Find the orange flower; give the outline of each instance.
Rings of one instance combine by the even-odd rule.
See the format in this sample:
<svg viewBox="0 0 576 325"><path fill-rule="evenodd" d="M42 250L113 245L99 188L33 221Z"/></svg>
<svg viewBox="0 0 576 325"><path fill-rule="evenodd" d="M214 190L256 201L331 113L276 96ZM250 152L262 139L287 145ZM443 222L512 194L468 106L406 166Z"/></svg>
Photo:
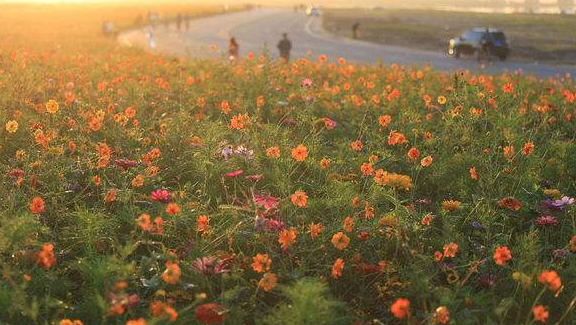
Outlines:
<svg viewBox="0 0 576 325"><path fill-rule="evenodd" d="M307 201L308 197L305 192L301 191L296 191L295 193L291 195L291 201L295 206L300 207L307 207Z"/></svg>
<svg viewBox="0 0 576 325"><path fill-rule="evenodd" d="M361 166L361 171L364 176L368 176L373 175L374 171L374 170L371 163L363 163Z"/></svg>
<svg viewBox="0 0 576 325"><path fill-rule="evenodd" d="M541 305L536 305L538 306L533 307L532 311L535 321L546 323L549 316L549 313L546 307Z"/></svg>
<svg viewBox="0 0 576 325"><path fill-rule="evenodd" d="M318 223L319 224L313 223L311 223L309 227L310 229L310 234L312 239L314 239L318 238L320 233L323 232L324 228L324 227L322 224Z"/></svg>
<svg viewBox="0 0 576 325"><path fill-rule="evenodd" d="M228 115L231 109L230 110L230 105L228 101L227 100L223 100L220 105L220 107L223 113L227 115Z"/></svg>
<svg viewBox="0 0 576 325"><path fill-rule="evenodd" d="M36 261L39 266L45 269L49 269L56 261L55 255L53 251L54 246L50 243L45 243L42 247L41 251L37 252L36 255Z"/></svg>
<svg viewBox="0 0 576 325"><path fill-rule="evenodd" d="M445 245L444 246L444 252L443 256L445 257L449 257L454 258L458 250L459 246L458 244L454 243L450 243Z"/></svg>
<svg viewBox="0 0 576 325"><path fill-rule="evenodd" d="M138 226L142 228L142 229L146 229L150 227L151 223L151 219L150 215L146 214L142 214L138 217L137 222Z"/></svg>
<svg viewBox="0 0 576 325"><path fill-rule="evenodd" d="M259 273L263 273L269 271L271 267L272 261L268 256L267 254L262 254L258 253L253 258L253 262L251 265L254 271Z"/></svg>
<svg viewBox="0 0 576 325"><path fill-rule="evenodd" d="M250 117L246 114L240 115L242 114L237 114L239 115L236 115L231 118L229 128L232 129L240 130L245 128L245 127L249 126L250 122Z"/></svg>
<svg viewBox="0 0 576 325"><path fill-rule="evenodd" d="M399 298L392 304L390 309L392 314L397 318L399 319L403 319L407 317L410 313L410 301L407 299L403 298Z"/></svg>
<svg viewBox="0 0 576 325"><path fill-rule="evenodd" d="M528 142L526 143L525 143L522 150L522 154L526 156L530 155L532 152L535 146L533 142Z"/></svg>
<svg viewBox="0 0 576 325"><path fill-rule="evenodd" d="M572 252L576 252L576 235L572 236L572 237L570 241L570 249Z"/></svg>
<svg viewBox="0 0 576 325"><path fill-rule="evenodd" d="M46 104L46 111L51 114L54 114L58 112L59 108L59 103L54 100L49 100Z"/></svg>
<svg viewBox="0 0 576 325"><path fill-rule="evenodd" d="M327 169L331 162L331 160L327 158L322 158L319 164L322 169Z"/></svg>
<svg viewBox="0 0 576 325"><path fill-rule="evenodd" d="M351 202L351 203L354 208L358 208L360 203L360 198L358 196L354 196L354 197Z"/></svg>
<svg viewBox="0 0 576 325"><path fill-rule="evenodd" d="M500 200L499 201L499 207L504 208L506 208L510 210L517 211L521 208L521 203L516 199L512 197L507 197Z"/></svg>
<svg viewBox="0 0 576 325"><path fill-rule="evenodd" d="M256 106L259 108L263 107L265 103L265 99L264 96L258 96L256 100Z"/></svg>
<svg viewBox="0 0 576 325"><path fill-rule="evenodd" d="M131 106L125 109L124 114L129 118L134 118L136 116L136 112L137 112L135 108Z"/></svg>
<svg viewBox="0 0 576 325"><path fill-rule="evenodd" d="M355 151L361 151L363 147L363 145L362 141L358 140L357 140L350 143L351 148Z"/></svg>
<svg viewBox="0 0 576 325"><path fill-rule="evenodd" d="M478 179L478 175L477 174L476 169L475 167L471 167L469 171L471 179L476 180Z"/></svg>
<svg viewBox="0 0 576 325"><path fill-rule="evenodd" d="M514 147L512 146L507 146L503 148L504 156L507 160L512 161L514 156Z"/></svg>
<svg viewBox="0 0 576 325"><path fill-rule="evenodd" d="M389 115L383 115L379 117L378 120L379 125L383 128L386 128L388 124L392 121L392 117Z"/></svg>
<svg viewBox="0 0 576 325"><path fill-rule="evenodd" d="M167 267L163 273L162 274L162 278L165 283L173 285L179 282L180 281L181 271L179 265L175 263L171 262L167 262Z"/></svg>
<svg viewBox="0 0 576 325"><path fill-rule="evenodd" d="M19 126L17 121L13 120L9 121L8 121L5 126L6 130L10 133L14 133L18 130L18 126Z"/></svg>
<svg viewBox="0 0 576 325"><path fill-rule="evenodd" d="M434 258L435 262L440 262L442 260L443 256L443 254L441 252L437 251L434 254Z"/></svg>
<svg viewBox="0 0 576 325"><path fill-rule="evenodd" d="M200 232L205 232L208 230L209 224L209 217L206 215L199 215L196 221L197 230Z"/></svg>
<svg viewBox="0 0 576 325"><path fill-rule="evenodd" d="M144 176L140 174L138 174L131 182L131 186L135 188L138 188L143 186L144 184Z"/></svg>
<svg viewBox="0 0 576 325"><path fill-rule="evenodd" d="M138 319L132 320L128 320L126 323L126 325L147 325L147 323L145 319L144 318L140 318Z"/></svg>
<svg viewBox="0 0 576 325"><path fill-rule="evenodd" d="M152 316L156 317L160 317L169 316L169 320L173 322L177 320L178 314L173 308L169 306L165 303L160 301L155 301L150 304L150 308Z"/></svg>
<svg viewBox="0 0 576 325"><path fill-rule="evenodd" d="M506 264L508 260L512 259L512 256L510 251L507 246L500 246L502 247L497 247L494 252L493 258L494 258L496 264L502 266Z"/></svg>
<svg viewBox="0 0 576 325"><path fill-rule="evenodd" d="M514 85L511 83L506 83L506 84L502 86L502 91L506 93L513 93L514 91Z"/></svg>
<svg viewBox="0 0 576 325"><path fill-rule="evenodd" d="M342 232L337 232L339 233L334 234L331 241L333 245L336 249L342 250L348 247L350 240L348 236Z"/></svg>
<svg viewBox="0 0 576 325"><path fill-rule="evenodd" d="M110 203L116 201L117 191L116 189L110 189L106 194L104 197L104 201L107 203Z"/></svg>
<svg viewBox="0 0 576 325"><path fill-rule="evenodd" d="M277 147L271 147L266 150L266 156L270 158L278 159L280 156L280 149Z"/></svg>
<svg viewBox="0 0 576 325"><path fill-rule="evenodd" d="M374 181L379 185L385 185L387 181L388 177L388 173L386 172L382 169L378 169L375 174L374 177Z"/></svg>
<svg viewBox="0 0 576 325"><path fill-rule="evenodd" d="M308 154L308 152L307 147L301 144L296 147L292 149L291 154L292 158L298 162L301 162L305 160Z"/></svg>
<svg viewBox="0 0 576 325"><path fill-rule="evenodd" d="M423 158L420 163L422 167L428 167L432 164L433 158L433 157L429 155Z"/></svg>
<svg viewBox="0 0 576 325"><path fill-rule="evenodd" d="M351 217L346 217L343 222L343 229L347 232L351 232L353 229L354 223L354 219Z"/></svg>
<svg viewBox="0 0 576 325"><path fill-rule="evenodd" d="M259 287L263 289L263 290L267 292L273 289L277 284L277 276L273 273L265 273L262 278L259 282Z"/></svg>
<svg viewBox="0 0 576 325"><path fill-rule="evenodd" d="M538 277L538 281L543 284L550 290L554 292L557 292L562 286L561 278L559 276L556 271L550 270L545 270L541 272L541 273Z"/></svg>
<svg viewBox="0 0 576 325"><path fill-rule="evenodd" d="M83 323L79 320L77 319L72 321L71 319L64 319L60 321L58 325L83 325Z"/></svg>
<svg viewBox="0 0 576 325"><path fill-rule="evenodd" d="M180 212L180 208L178 204L176 203L169 203L166 208L166 213L170 215L175 215L179 213Z"/></svg>
<svg viewBox="0 0 576 325"><path fill-rule="evenodd" d="M340 258L339 258L334 262L331 273L333 278L336 279L338 279L342 274L344 266L344 260Z"/></svg>
<svg viewBox="0 0 576 325"><path fill-rule="evenodd" d="M391 131L389 135L387 143L390 145L394 145L403 144L407 143L408 141L403 134L395 131Z"/></svg>
<svg viewBox="0 0 576 325"><path fill-rule="evenodd" d="M414 147L411 147L407 153L408 161L410 162L414 161L419 158L420 154L419 150Z"/></svg>
<svg viewBox="0 0 576 325"><path fill-rule="evenodd" d="M34 197L36 198L33 198L30 204L30 211L34 214L39 214L45 211L45 204L43 199L39 197Z"/></svg>
<svg viewBox="0 0 576 325"><path fill-rule="evenodd" d="M289 228L291 229L286 229L282 230L279 234L279 238L278 242L280 243L283 250L287 250L291 245L295 243L296 237L296 230L293 228Z"/></svg>
<svg viewBox="0 0 576 325"><path fill-rule="evenodd" d="M450 320L450 316L448 308L444 306L441 306L436 309L434 314L433 315L433 316L435 323L440 324L447 324Z"/></svg>

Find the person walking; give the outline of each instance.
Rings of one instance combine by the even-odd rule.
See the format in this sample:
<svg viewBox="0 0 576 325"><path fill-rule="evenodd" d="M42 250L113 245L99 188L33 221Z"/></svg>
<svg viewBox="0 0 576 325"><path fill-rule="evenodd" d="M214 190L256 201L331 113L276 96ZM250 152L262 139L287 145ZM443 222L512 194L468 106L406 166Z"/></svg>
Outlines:
<svg viewBox="0 0 576 325"><path fill-rule="evenodd" d="M292 43L288 38L288 37L287 33L283 33L283 37L282 38L278 44L277 47L280 53L280 57L287 62L289 62L290 58L290 52L292 48Z"/></svg>
<svg viewBox="0 0 576 325"><path fill-rule="evenodd" d="M352 27L353 37L353 39L358 39L359 35L360 24L359 22L355 22Z"/></svg>
<svg viewBox="0 0 576 325"><path fill-rule="evenodd" d="M239 45L235 38L236 37L231 37L229 41L228 49L230 62L231 61L236 61L239 56Z"/></svg>

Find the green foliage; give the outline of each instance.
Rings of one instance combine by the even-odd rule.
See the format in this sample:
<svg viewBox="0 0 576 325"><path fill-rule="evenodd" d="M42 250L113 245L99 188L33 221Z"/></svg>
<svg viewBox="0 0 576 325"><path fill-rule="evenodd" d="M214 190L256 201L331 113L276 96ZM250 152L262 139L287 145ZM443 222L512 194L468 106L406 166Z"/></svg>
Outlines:
<svg viewBox="0 0 576 325"><path fill-rule="evenodd" d="M288 286L283 287L281 291L288 301L273 309L272 312L263 319L262 324L271 325L306 325L310 324L327 325L349 324L351 320L350 316L347 312L344 304L333 297L325 284L315 279L301 279Z"/></svg>

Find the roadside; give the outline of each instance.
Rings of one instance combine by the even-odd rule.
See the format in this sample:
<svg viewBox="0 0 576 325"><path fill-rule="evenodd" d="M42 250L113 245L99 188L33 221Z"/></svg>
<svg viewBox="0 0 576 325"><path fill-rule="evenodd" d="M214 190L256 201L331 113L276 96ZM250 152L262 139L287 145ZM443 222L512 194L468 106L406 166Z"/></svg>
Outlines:
<svg viewBox="0 0 576 325"><path fill-rule="evenodd" d="M449 39L459 35L467 29L487 26L499 28L505 32L511 44L512 49L511 60L534 61L567 64L576 64L576 15L524 14L500 14L470 13L428 10L411 10L389 9L376 10L362 9L323 9L323 27L327 32L342 37L352 37L352 27L356 22L360 23L359 39L382 44L395 45L438 52L445 52Z"/></svg>

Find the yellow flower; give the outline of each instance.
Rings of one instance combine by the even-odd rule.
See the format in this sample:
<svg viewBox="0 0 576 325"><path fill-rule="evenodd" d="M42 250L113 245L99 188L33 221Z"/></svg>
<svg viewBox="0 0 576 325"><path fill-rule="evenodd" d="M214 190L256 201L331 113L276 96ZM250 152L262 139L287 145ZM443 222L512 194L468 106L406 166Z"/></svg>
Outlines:
<svg viewBox="0 0 576 325"><path fill-rule="evenodd" d="M53 100L49 100L46 104L46 110L48 113L53 114L57 113L59 109L59 105L57 101Z"/></svg>
<svg viewBox="0 0 576 325"><path fill-rule="evenodd" d="M461 202L460 202L456 200L444 200L442 203L442 209L445 211L455 211L460 209L461 207Z"/></svg>
<svg viewBox="0 0 576 325"><path fill-rule="evenodd" d="M543 191L546 196L549 196L555 198L560 198L562 197L562 193L559 190L555 189L544 189L544 191Z"/></svg>
<svg viewBox="0 0 576 325"><path fill-rule="evenodd" d="M397 174L393 173L389 173L387 176L387 180L385 185L395 188L404 190L409 191L412 186L412 181L410 177L406 175Z"/></svg>
<svg viewBox="0 0 576 325"><path fill-rule="evenodd" d="M447 100L445 96L439 96L437 99L438 103L442 105L446 103Z"/></svg>
<svg viewBox="0 0 576 325"><path fill-rule="evenodd" d="M13 120L6 122L6 130L10 133L14 133L18 130L18 126L19 126L18 122L14 120Z"/></svg>

